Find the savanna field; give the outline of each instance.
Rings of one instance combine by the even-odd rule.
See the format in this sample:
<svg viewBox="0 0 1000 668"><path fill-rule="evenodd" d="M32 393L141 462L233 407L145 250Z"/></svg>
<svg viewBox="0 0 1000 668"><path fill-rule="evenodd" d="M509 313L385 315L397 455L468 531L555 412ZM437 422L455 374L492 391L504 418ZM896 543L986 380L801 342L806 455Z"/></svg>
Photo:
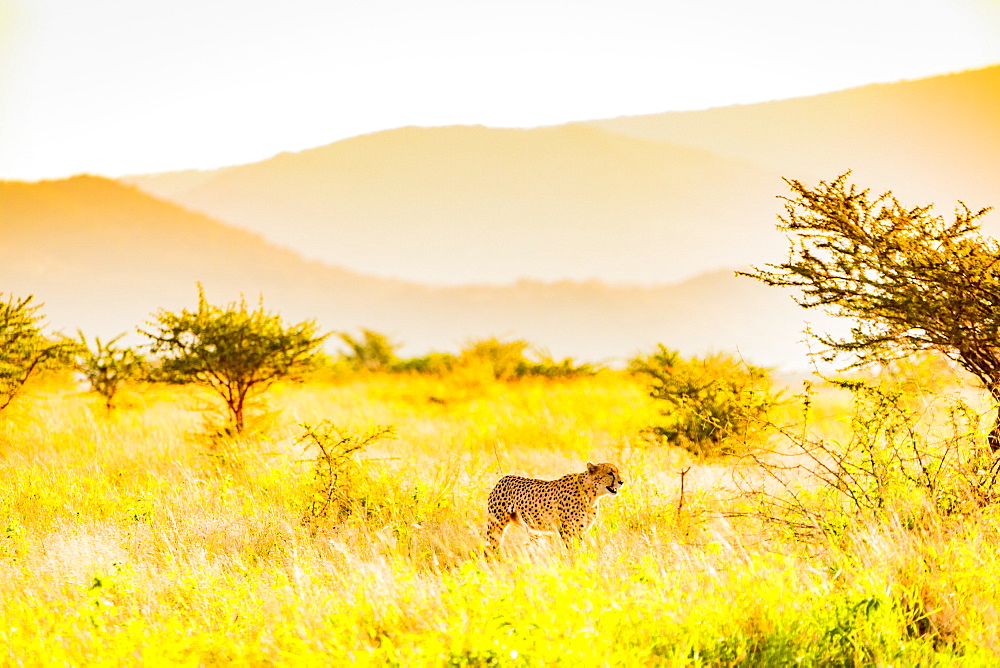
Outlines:
<svg viewBox="0 0 1000 668"><path fill-rule="evenodd" d="M0 656L6 665L292 665L507 666L724 665L995 665L1000 658L999 523L990 458L982 453L990 406L972 386L940 364L920 360L843 387L790 379L765 425L712 456L648 438L649 428L666 418L642 376L609 370L573 378L499 381L476 372L316 375L304 383L275 385L242 438L215 429L217 401L206 390L187 385L133 384L121 390L113 410L66 372L42 376L0 415ZM619 495L603 499L597 523L576 550L566 550L557 537L530 537L513 526L497 559L483 557L486 495L503 474L550 478L584 470L587 461L616 463L627 482Z"/></svg>

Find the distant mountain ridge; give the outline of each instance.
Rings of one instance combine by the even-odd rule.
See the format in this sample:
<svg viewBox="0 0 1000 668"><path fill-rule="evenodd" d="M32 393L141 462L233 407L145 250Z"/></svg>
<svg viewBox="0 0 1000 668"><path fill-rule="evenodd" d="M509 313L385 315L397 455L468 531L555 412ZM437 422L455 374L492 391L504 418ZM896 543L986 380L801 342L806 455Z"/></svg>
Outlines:
<svg viewBox="0 0 1000 668"><path fill-rule="evenodd" d="M125 178L149 192L246 229L328 263L371 274L433 284L508 283L523 277L550 281L566 279L653 285L673 282L721 268L779 260L785 255L785 239L774 230L787 177L813 182L853 170L855 183L878 190L893 189L906 204L937 203L945 215L959 198L972 206L1000 205L1000 65L974 71L768 103L517 130L476 127L404 128L371 134L251 164L207 172L186 172ZM983 221L987 232L1000 232L996 215Z"/></svg>
<svg viewBox="0 0 1000 668"><path fill-rule="evenodd" d="M458 349L468 339L493 336L523 338L557 355L592 361L621 360L661 342L689 354L720 350L738 351L756 363L802 366L803 350L798 343L803 314L784 294L723 270L675 285L656 287L615 287L600 283L523 281L502 287L474 286L436 288L366 276L305 259L293 251L277 247L255 235L150 196L136 188L99 177L84 176L36 183L0 182L0 292L37 297L52 328L71 334L78 328L91 335L109 336L134 329L160 308L172 310L195 305L197 282L201 281L211 302L234 302L242 293L251 303L262 295L265 306L294 321L315 317L325 330L353 331L366 326L403 341L407 355Z"/></svg>
<svg viewBox="0 0 1000 668"><path fill-rule="evenodd" d="M712 270L764 259L780 249L781 237L773 232L774 197L758 195L781 186L779 175L704 151L622 136L581 124L526 130L502 130L479 127L405 128L358 137L299 153L284 153L264 162L230 168L212 175L172 175L125 179L151 192L294 248L310 257L367 273L433 284L508 283L524 277L542 280L597 279L621 283L662 284ZM745 224L752 217L766 222L759 226ZM712 247L711 259L695 251Z"/></svg>
<svg viewBox="0 0 1000 668"><path fill-rule="evenodd" d="M733 275L732 268L783 260L788 243L774 228L786 177L813 182L853 169L855 183L878 190L892 188L906 205L935 203L945 216L957 198L974 207L1000 204L1000 66L970 72L756 105L520 130L474 127L400 128L233 168L130 177L131 186L95 176L35 183L0 182L0 290L44 301L53 326L107 336L135 328L157 309L192 305L198 280L214 302L263 296L266 305L290 319L316 318L325 330L371 328L402 340L407 354L455 349L471 337L522 337L558 355L593 361L626 357L660 342L689 354L719 350L738 351L753 363L803 366L802 321L820 317L795 307L788 294ZM1000 231L1000 217L995 212L983 220L986 233Z"/></svg>
<svg viewBox="0 0 1000 668"><path fill-rule="evenodd" d="M805 181L830 179L851 168L858 184L880 191L889 189L919 205L935 202L948 212L956 200L963 200L971 206L1000 205L1000 64L986 68L888 84L876 84L821 95L689 112L674 112L592 121L590 125L623 135L708 150L781 172L783 176Z"/></svg>

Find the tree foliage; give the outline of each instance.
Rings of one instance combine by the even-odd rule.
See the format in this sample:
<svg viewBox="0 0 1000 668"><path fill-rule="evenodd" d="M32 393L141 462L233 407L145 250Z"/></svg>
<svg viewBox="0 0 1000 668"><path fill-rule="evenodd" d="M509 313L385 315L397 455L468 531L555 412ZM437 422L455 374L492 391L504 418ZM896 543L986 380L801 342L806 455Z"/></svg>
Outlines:
<svg viewBox="0 0 1000 668"><path fill-rule="evenodd" d="M7 301L0 301L0 411L9 406L30 378L50 362L64 361L73 344L65 340L51 340L42 333L41 323L42 317L38 313L40 305L31 305L33 297L17 298L9 294Z"/></svg>
<svg viewBox="0 0 1000 668"><path fill-rule="evenodd" d="M344 356L355 370L382 371L392 370L398 362L397 351L400 346L386 335L367 329L362 329L361 338L356 338L347 333L338 333L339 338L349 347L349 353Z"/></svg>
<svg viewBox="0 0 1000 668"><path fill-rule="evenodd" d="M110 411L114 406L114 398L123 384L127 381L140 378L146 370L146 360L134 348L117 346L124 333L104 343L96 336L92 346L82 332L78 332L79 344L74 355L75 366L85 376L93 391L101 395L105 400L106 408Z"/></svg>
<svg viewBox="0 0 1000 668"><path fill-rule="evenodd" d="M478 368L484 371L495 380L508 381L530 377L571 378L594 375L596 371L592 365L588 364L577 365L571 357L558 362L546 353L532 348L529 342L522 340L504 341L494 338L471 341L465 346L456 362L456 366ZM528 358L529 351L536 360Z"/></svg>
<svg viewBox="0 0 1000 668"><path fill-rule="evenodd" d="M791 248L787 262L743 274L772 285L797 288L802 292L795 300L804 308L820 308L855 321L848 337L819 336L827 361L847 355L851 366L888 362L916 351L937 350L977 377L996 400L1000 398L1000 244L981 234L976 221L990 209L973 211L960 202L951 221L933 214L931 205L906 209L889 191L877 197L848 183L849 173L811 189L794 180L786 180L794 196L783 198L787 204L779 226L789 237ZM992 449L1000 449L1000 422L989 435Z"/></svg>
<svg viewBox="0 0 1000 668"><path fill-rule="evenodd" d="M504 381L512 380L523 375L522 370L528 362L525 353L529 347L529 343L523 340L503 341L496 338L488 338L469 342L461 351L460 362L466 366L477 366L483 369L488 375L497 380Z"/></svg>
<svg viewBox="0 0 1000 668"><path fill-rule="evenodd" d="M494 380L505 382L529 377L572 378L593 375L598 370L591 364L576 364L571 357L557 362L546 352L535 349L525 340L501 340L495 337L468 341L458 355L433 352L421 357L401 358L396 354L401 345L383 334L363 328L359 337L339 332L338 337L347 345L348 351L340 357L355 371L443 375L454 372L472 372Z"/></svg>
<svg viewBox="0 0 1000 668"><path fill-rule="evenodd" d="M162 356L160 374L170 382L191 382L207 386L224 400L234 428L238 434L244 431L248 401L258 396L281 378L295 379L310 368L320 345L327 336L318 334L315 322L309 321L286 326L278 315L267 312L261 303L255 311L248 308L244 300L222 307L208 304L200 285L197 310L172 313L161 309L150 324L153 331L142 331L151 340L150 351Z"/></svg>
<svg viewBox="0 0 1000 668"><path fill-rule="evenodd" d="M650 396L663 403L661 422L649 428L646 435L654 441L674 444L700 455L736 454L746 442L752 440L768 428L767 415L779 400L769 371L722 354L685 359L677 352L660 345L657 351L649 355L637 357L630 362L629 370L648 379Z"/></svg>

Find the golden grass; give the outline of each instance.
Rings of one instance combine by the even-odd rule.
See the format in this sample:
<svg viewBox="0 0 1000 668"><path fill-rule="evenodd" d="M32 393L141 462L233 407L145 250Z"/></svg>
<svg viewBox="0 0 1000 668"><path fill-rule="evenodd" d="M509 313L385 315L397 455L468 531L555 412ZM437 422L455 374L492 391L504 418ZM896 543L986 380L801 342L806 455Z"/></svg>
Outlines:
<svg viewBox="0 0 1000 668"><path fill-rule="evenodd" d="M472 377L371 376L274 388L262 435L240 445L207 436L199 410L210 398L191 388L131 387L119 410L108 414L99 399L64 382L37 388L0 417L0 662L17 665L714 665L993 664L1000 656L997 579L1000 530L991 509L958 522L932 514L918 528L901 521L859 523L839 541L800 543L743 520L724 519L734 499L733 462L697 462L676 448L647 449L638 435L658 410L633 378L609 372L587 379L500 384ZM548 538L532 539L511 529L502 560L482 559L485 497L497 479L508 472L550 478L581 469L587 460L617 462L628 482L620 496L602 503L601 516L580 550L570 555ZM365 451L351 486L352 510L340 521L303 522L315 454L298 443L299 423L325 419L353 431L394 424L399 436ZM679 471L688 467L684 511L677 514Z"/></svg>

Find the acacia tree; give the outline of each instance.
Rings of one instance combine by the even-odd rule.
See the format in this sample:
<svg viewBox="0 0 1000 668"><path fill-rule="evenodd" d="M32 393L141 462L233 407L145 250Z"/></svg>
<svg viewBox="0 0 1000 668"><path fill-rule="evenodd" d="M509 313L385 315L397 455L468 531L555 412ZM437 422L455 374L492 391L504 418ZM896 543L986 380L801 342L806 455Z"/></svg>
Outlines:
<svg viewBox="0 0 1000 668"><path fill-rule="evenodd" d="M248 401L258 396L281 378L297 378L315 362L319 346L327 336L318 334L316 323L312 320L286 326L278 315L266 312L261 302L256 310L248 310L245 300L222 307L209 304L200 285L197 310L172 313L161 309L150 323L152 331L139 330L152 340L149 347L153 353L161 355L159 374L170 382L192 382L206 386L220 396L226 404L235 433L244 432Z"/></svg>
<svg viewBox="0 0 1000 668"><path fill-rule="evenodd" d="M821 308L854 321L849 335L839 338L824 334L817 337L826 348L822 355L828 362L847 355L851 368L875 362L886 363L916 351L933 350L947 356L976 377L1000 404L1000 243L981 234L977 220L990 210L973 211L960 202L951 221L932 213L932 206L904 208L889 191L876 198L848 183L849 172L810 189L798 181L785 179L794 196L785 198L785 215L778 218L791 243L788 261L742 274L770 284L801 289L796 301L805 308ZM1000 450L1000 420L996 421L987 439L992 451Z"/></svg>
<svg viewBox="0 0 1000 668"><path fill-rule="evenodd" d="M31 306L33 296L22 298L9 297L6 302L0 301L0 410L7 408L29 379L47 363L65 359L73 344L64 340L52 341L43 334L40 324L42 317L37 313L41 305Z"/></svg>

